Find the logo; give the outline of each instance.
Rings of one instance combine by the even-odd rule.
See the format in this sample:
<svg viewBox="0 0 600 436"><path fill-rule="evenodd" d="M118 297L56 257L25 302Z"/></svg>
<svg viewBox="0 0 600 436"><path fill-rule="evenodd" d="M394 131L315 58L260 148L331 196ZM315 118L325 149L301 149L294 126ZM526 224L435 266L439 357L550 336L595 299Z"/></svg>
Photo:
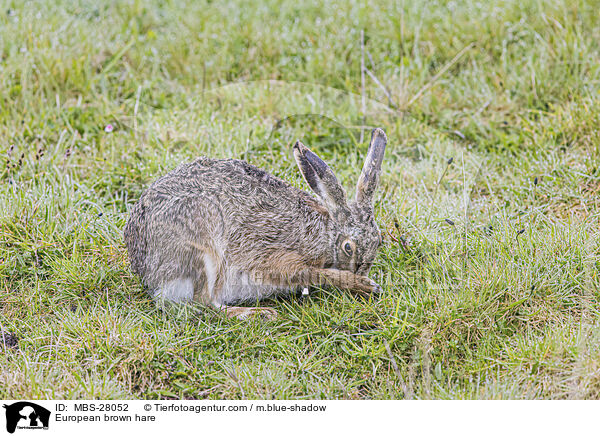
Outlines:
<svg viewBox="0 0 600 436"><path fill-rule="evenodd" d="M43 407L31 402L22 401L7 405L2 405L6 410L6 428L9 433L14 433L16 429L42 429L47 430L49 425L50 416L51 412Z"/></svg>

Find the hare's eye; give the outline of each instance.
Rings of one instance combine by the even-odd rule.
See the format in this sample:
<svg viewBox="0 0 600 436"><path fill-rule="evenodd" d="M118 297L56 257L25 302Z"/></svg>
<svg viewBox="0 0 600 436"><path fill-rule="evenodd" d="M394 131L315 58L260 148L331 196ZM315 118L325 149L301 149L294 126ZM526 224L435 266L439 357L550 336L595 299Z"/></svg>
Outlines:
<svg viewBox="0 0 600 436"><path fill-rule="evenodd" d="M349 256L351 256L353 252L352 245L348 241L344 243L343 248L344 252Z"/></svg>

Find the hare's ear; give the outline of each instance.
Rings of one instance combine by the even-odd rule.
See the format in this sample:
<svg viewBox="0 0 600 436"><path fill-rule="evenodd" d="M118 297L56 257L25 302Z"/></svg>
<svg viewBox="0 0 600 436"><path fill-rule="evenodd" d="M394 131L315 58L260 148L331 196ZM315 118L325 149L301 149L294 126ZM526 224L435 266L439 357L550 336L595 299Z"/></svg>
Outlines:
<svg viewBox="0 0 600 436"><path fill-rule="evenodd" d="M346 194L330 167L314 153L305 146L298 140L293 147L294 156L305 180L311 188L325 204L328 209L332 211L341 208L347 207Z"/></svg>
<svg viewBox="0 0 600 436"><path fill-rule="evenodd" d="M373 131L366 159L364 163L362 171L357 184L356 195L356 203L363 205L371 205L374 192L377 186L381 170L381 166L387 142L387 137L382 129L376 127Z"/></svg>

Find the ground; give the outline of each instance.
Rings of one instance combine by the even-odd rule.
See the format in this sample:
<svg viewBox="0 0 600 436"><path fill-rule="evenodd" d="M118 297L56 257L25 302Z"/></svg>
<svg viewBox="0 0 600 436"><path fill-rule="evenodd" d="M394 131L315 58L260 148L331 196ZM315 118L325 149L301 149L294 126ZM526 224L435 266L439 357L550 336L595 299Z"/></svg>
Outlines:
<svg viewBox="0 0 600 436"><path fill-rule="evenodd" d="M599 244L600 170L600 28L599 1L399 2L253 2L131 2L100 4L89 1L3 2L0 27L0 397L39 399L211 398L215 399L600 398L600 259ZM385 240L370 276L384 287L380 298L364 300L334 289L262 302L280 312L277 321L230 320L200 305L166 307L151 300L130 270L122 234L131 207L151 180L200 155L242 158L300 187L305 187L290 150L297 137L327 160L352 194L372 126L383 127L389 138L375 209Z"/></svg>

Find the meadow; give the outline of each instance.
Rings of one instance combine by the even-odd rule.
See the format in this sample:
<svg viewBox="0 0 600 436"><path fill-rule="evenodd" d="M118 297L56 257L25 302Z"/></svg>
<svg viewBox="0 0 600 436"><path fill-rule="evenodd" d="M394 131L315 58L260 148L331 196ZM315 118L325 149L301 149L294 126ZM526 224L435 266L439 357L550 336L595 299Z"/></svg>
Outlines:
<svg viewBox="0 0 600 436"><path fill-rule="evenodd" d="M600 399L600 1L545 0L348 2L204 1L57 1L0 1L0 398L48 399ZM389 139L374 210L385 240L370 275L384 290L379 298L357 298L341 290L327 289L260 302L280 313L275 321L229 319L202 305L163 305L152 300L130 269L122 233L130 209L148 183L179 165L202 155L244 159L307 191L290 150L298 137L330 164L352 194L373 127L383 127Z"/></svg>

